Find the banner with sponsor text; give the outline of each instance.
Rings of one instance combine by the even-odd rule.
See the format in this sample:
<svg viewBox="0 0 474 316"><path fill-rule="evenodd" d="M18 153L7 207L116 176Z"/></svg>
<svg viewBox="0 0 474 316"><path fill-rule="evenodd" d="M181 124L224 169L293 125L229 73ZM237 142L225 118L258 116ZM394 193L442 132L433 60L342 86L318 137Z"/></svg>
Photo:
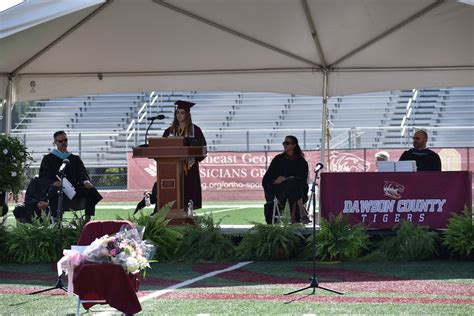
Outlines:
<svg viewBox="0 0 474 316"><path fill-rule="evenodd" d="M265 152L210 152L200 164L200 171L204 201L226 201L241 200L264 201L264 196L261 184L262 178L272 159L278 152ZM355 149L353 150L331 150L329 167L326 163L322 172L376 172L375 154L380 150L374 149ZM141 158L132 158L132 154L128 153L128 190L151 190L156 177L156 164L154 160ZM474 170L474 148L435 148L441 158L444 171ZM307 182L312 182L314 177L313 169L319 161L320 151L303 151L310 167L310 178ZM391 160L397 160L405 149L387 149Z"/></svg>

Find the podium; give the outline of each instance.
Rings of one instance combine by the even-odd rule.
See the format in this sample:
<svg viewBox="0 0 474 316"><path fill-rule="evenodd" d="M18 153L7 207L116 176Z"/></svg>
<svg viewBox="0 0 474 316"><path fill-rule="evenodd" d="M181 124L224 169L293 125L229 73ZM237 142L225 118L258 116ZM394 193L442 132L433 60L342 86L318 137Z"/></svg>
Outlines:
<svg viewBox="0 0 474 316"><path fill-rule="evenodd" d="M166 204L174 200L175 202L167 216L171 225L194 224L194 219L187 216L186 205L184 199L184 163L187 158L198 157L204 157L207 153L207 146L185 146L185 139L182 137L160 137L158 138L149 138L149 147L137 147L133 148L133 158L144 158L155 159L157 164L157 198L158 208L160 209Z"/></svg>

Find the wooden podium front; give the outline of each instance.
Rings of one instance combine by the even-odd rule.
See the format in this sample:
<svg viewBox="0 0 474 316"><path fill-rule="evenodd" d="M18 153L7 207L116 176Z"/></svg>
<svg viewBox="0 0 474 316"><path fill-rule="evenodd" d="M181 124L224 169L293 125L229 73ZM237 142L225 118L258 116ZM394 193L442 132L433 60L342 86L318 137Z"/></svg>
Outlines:
<svg viewBox="0 0 474 316"><path fill-rule="evenodd" d="M149 147L137 147L133 148L133 158L144 158L155 159L157 164L157 198L158 208L160 209L166 204L172 201L175 201L167 217L172 225L179 225L187 223L194 224L194 219L187 216L187 205L184 200L184 163L187 158L206 156L207 150L206 146L184 146L184 137L171 137L163 138L149 138Z"/></svg>

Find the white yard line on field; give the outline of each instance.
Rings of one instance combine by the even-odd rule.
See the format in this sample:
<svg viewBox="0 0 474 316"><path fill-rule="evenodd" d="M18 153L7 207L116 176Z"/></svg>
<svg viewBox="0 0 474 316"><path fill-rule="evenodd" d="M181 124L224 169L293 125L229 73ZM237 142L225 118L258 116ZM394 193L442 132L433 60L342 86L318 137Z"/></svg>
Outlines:
<svg viewBox="0 0 474 316"><path fill-rule="evenodd" d="M238 207L236 208L231 208L222 210L212 211L203 211L201 210L197 211L198 215L205 214L210 214L210 213L214 214L218 213L231 211L244 209L248 207Z"/></svg>
<svg viewBox="0 0 474 316"><path fill-rule="evenodd" d="M217 270L195 278L179 283L161 290L156 291L144 296L139 299L140 303L142 303L146 301L166 294L172 292L177 289L187 286L205 279L210 278L223 273L239 269L240 268L253 262L251 260L246 262L242 262L221 270Z"/></svg>
<svg viewBox="0 0 474 316"><path fill-rule="evenodd" d="M213 277L219 274L239 269L240 268L253 262L252 261L242 262L221 270L217 270L195 278L187 280L177 284L173 285L162 290L155 291L138 299L142 303L151 299L159 297L171 292L175 291L177 289L187 286L205 279ZM112 311L117 311L112 309L94 315L111 315Z"/></svg>

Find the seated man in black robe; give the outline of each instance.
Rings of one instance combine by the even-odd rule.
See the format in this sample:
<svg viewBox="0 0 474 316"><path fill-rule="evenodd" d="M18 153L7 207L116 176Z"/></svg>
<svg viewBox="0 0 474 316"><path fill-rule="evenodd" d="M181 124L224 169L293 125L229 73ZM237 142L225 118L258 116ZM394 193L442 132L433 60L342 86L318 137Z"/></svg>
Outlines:
<svg viewBox="0 0 474 316"><path fill-rule="evenodd" d="M59 131L53 134L54 142L58 149L52 150L50 154L44 156L40 166L39 176L41 183L44 187L48 187L47 195L50 203L51 211L56 218L61 215L57 214L58 202L58 194L60 186L60 174L59 169L66 159L68 162L64 170L65 177L72 185L75 189L76 193L74 199L85 198L85 220L88 221L91 217L95 215L95 205L103 198L91 182L84 165L80 157L67 151L68 142L67 135L64 131ZM64 193L64 205L71 204L67 196Z"/></svg>
<svg viewBox="0 0 474 316"><path fill-rule="evenodd" d="M40 217L42 212L49 213L49 205L47 199L46 193L46 189L42 187L38 177L34 177L30 182L28 186L26 191L24 203L17 205L13 211L13 213L17 221L23 223L31 223L33 216Z"/></svg>
<svg viewBox="0 0 474 316"><path fill-rule="evenodd" d="M418 130L413 137L413 148L403 152L403 153L399 159L401 161L412 160L416 160L417 171L441 171L442 169L440 156L435 152L427 148L428 134L423 130Z"/></svg>
<svg viewBox="0 0 474 316"><path fill-rule="evenodd" d="M155 205L154 210L151 215L153 215L158 212L157 195L157 183L155 182L153 186L151 194L149 192L145 192L145 196L144 197L137 205L135 210L133 214L135 214L140 210L149 205L153 204ZM148 203L147 203L146 199L149 199Z"/></svg>

